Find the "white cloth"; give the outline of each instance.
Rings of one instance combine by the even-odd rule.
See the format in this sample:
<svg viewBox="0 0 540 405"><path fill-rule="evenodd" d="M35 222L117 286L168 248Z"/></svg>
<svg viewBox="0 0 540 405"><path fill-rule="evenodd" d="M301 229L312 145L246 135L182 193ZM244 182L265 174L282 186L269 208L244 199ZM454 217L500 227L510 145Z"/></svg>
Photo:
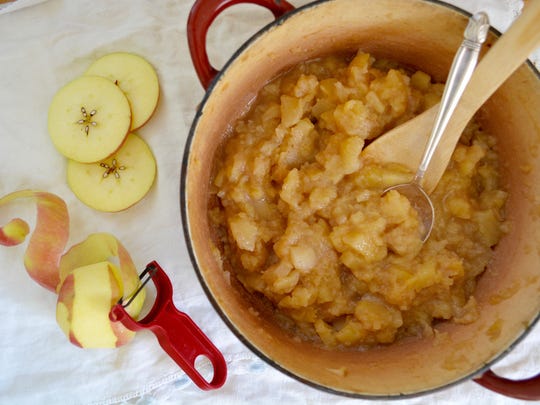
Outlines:
<svg viewBox="0 0 540 405"><path fill-rule="evenodd" d="M230 375L224 387L211 393L199 390L160 348L154 335L149 332L139 333L133 342L119 349L103 350L82 350L68 343L55 321L55 295L39 287L26 274L22 261L25 245L0 249L1 280L0 289L0 404L106 404L231 403L323 403L346 404L363 402L329 394L307 386L277 371L254 355L228 330L203 293L190 263L182 234L178 199L179 177L183 147L196 109L204 94L191 63L186 38L186 22L193 1L179 0L144 1L140 0L19 0L0 9L0 196L19 189L30 188L53 192L67 201L71 217L70 246L94 232L111 232L122 241L141 270L151 260L157 260L173 280L175 304L196 322L226 356ZM139 132L149 143L157 159L159 172L155 186L143 201L125 212L113 214L98 213L79 202L68 188L65 179L65 160L57 153L49 139L46 127L48 106L54 93L64 84L80 75L96 57L112 51L131 51L144 56L156 67L161 83L161 99L154 117ZM216 66L221 66L239 45L271 19L269 13L257 7L241 5L228 10L216 20L209 33L209 53ZM408 404L437 403L481 403L502 404L521 403L490 392L471 382L464 382L440 392L400 402ZM509 377L531 376L540 370L540 330L538 326L495 368ZM487 10L495 27L504 31L523 5L518 0L452 0L455 4L472 11ZM31 219L35 213L31 203L0 208L0 224L15 216ZM308 0L290 0L295 6L305 4Z"/></svg>

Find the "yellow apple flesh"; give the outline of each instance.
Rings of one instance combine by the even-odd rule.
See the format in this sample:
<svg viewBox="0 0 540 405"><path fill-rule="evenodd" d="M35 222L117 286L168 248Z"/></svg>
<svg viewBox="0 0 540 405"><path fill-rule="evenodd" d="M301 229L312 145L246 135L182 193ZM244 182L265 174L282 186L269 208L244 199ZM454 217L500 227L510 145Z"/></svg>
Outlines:
<svg viewBox="0 0 540 405"><path fill-rule="evenodd" d="M48 113L48 133L59 152L70 159L81 162L95 162L105 158L117 150L124 140L129 130L131 123L131 111L129 103L123 92L115 85L108 80L97 76L83 76L72 81L60 89L53 98Z"/></svg>
<svg viewBox="0 0 540 405"><path fill-rule="evenodd" d="M130 133L120 149L107 159L97 163L87 164L77 162L72 160L68 162L67 171L67 181L70 188L79 199L88 206L100 211L113 212L124 210L142 199L147 193L153 184L156 174L156 164L155 159L149 147L138 135Z"/></svg>
<svg viewBox="0 0 540 405"><path fill-rule="evenodd" d="M123 285L119 276L119 269L113 264L106 261L76 268L65 278L59 290L56 315L58 324L72 343L83 348L112 348L120 346L130 341L135 334L118 322L112 322L109 318L110 309L123 297ZM136 317L142 306L144 295L136 297L129 307L132 316Z"/></svg>
<svg viewBox="0 0 540 405"><path fill-rule="evenodd" d="M152 115L157 105L159 97L159 86L158 77L155 70L151 64L143 58L135 54L124 52L117 52L103 56L90 65L84 75L90 75L101 76L108 79L117 85L125 94L131 106L132 116L131 131L139 128L145 124Z"/></svg>

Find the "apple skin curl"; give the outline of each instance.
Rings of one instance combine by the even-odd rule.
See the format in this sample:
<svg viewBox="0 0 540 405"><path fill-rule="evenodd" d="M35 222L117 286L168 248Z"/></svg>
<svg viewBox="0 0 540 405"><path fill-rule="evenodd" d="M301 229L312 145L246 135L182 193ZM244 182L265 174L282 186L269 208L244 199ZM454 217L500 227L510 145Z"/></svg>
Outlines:
<svg viewBox="0 0 540 405"><path fill-rule="evenodd" d="M24 256L24 265L30 277L43 287L51 291L55 292L60 281L58 269L60 257L66 246L69 234L69 215L65 202L57 196L50 193L32 190L21 190L6 195L0 199L0 206L21 198L29 198L35 201L37 209L36 225ZM0 238L0 244L7 246L12 246L22 243L29 231L29 225L21 219L17 218L2 227L0 233L8 238Z"/></svg>
<svg viewBox="0 0 540 405"><path fill-rule="evenodd" d="M45 288L58 294L57 307L57 322L71 343L82 348L103 347L118 347L127 343L134 337L135 333L127 329L119 322L110 321L109 316L110 309L124 296L131 296L140 285L137 270L127 250L114 236L106 233L97 233L89 235L85 240L65 251L69 235L69 216L66 204L61 198L51 193L32 190L21 190L6 195L0 198L0 206L22 199L29 199L36 203L37 211L35 226L24 255L24 265L31 278ZM23 220L16 217L0 228L0 246L15 246L23 243L30 232L30 226ZM144 305L145 291L142 289L130 306L129 313L136 318ZM103 266L99 264L110 260L117 262L118 267L111 263L107 267L107 281L103 283L95 283L87 277L93 272L97 275L103 275ZM87 324L99 323L102 329L97 332L83 326ZM101 335L107 335L109 340L104 340ZM87 282L77 282L78 277Z"/></svg>
<svg viewBox="0 0 540 405"><path fill-rule="evenodd" d="M2 227L0 229L0 245L7 246L15 246L23 242L29 232L29 227L27 223L23 220L19 218L15 218Z"/></svg>

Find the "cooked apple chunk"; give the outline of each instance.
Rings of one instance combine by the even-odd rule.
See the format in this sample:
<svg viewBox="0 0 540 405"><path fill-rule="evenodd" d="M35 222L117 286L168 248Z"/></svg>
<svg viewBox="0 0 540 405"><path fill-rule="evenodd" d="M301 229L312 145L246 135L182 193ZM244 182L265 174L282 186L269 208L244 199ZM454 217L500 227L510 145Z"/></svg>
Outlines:
<svg viewBox="0 0 540 405"><path fill-rule="evenodd" d="M116 52L103 56L92 63L84 75L94 75L103 77L108 79L117 85L125 94L131 106L132 114L131 131L132 131L144 125L152 115L157 105L159 97L159 86L158 77L154 68L147 60L135 54L124 52Z"/></svg>
<svg viewBox="0 0 540 405"><path fill-rule="evenodd" d="M53 98L49 108L48 117L48 130L55 147L64 155L70 159L81 162L95 162L105 158L115 152L122 143L128 133L131 123L131 112L129 103L123 92L116 86L108 80L97 76L85 76L73 80L58 91Z"/></svg>
<svg viewBox="0 0 540 405"><path fill-rule="evenodd" d="M121 211L135 204L145 196L153 184L156 174L156 163L152 152L146 143L136 134L130 132L121 148L107 159L94 163L82 163L72 160L68 161L67 170L67 183L76 196L85 204L97 210L109 212Z"/></svg>

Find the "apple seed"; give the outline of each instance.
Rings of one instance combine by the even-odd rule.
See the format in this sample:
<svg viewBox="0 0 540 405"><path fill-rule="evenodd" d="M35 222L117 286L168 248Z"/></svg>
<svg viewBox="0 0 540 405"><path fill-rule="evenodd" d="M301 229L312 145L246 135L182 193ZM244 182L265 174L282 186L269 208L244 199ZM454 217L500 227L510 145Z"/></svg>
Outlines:
<svg viewBox="0 0 540 405"><path fill-rule="evenodd" d="M120 175L119 170L126 170L125 166L117 164L117 160L116 159L112 159L111 165L103 162L99 165L107 170L103 173L103 178L107 178L110 174L114 174L115 179L120 179Z"/></svg>
<svg viewBox="0 0 540 405"><path fill-rule="evenodd" d="M77 121L77 124L84 125L84 130L87 137L89 133L90 125L95 127L98 123L92 120L93 116L98 112L95 109L87 113L85 107L81 107L81 111L82 115L83 118Z"/></svg>

